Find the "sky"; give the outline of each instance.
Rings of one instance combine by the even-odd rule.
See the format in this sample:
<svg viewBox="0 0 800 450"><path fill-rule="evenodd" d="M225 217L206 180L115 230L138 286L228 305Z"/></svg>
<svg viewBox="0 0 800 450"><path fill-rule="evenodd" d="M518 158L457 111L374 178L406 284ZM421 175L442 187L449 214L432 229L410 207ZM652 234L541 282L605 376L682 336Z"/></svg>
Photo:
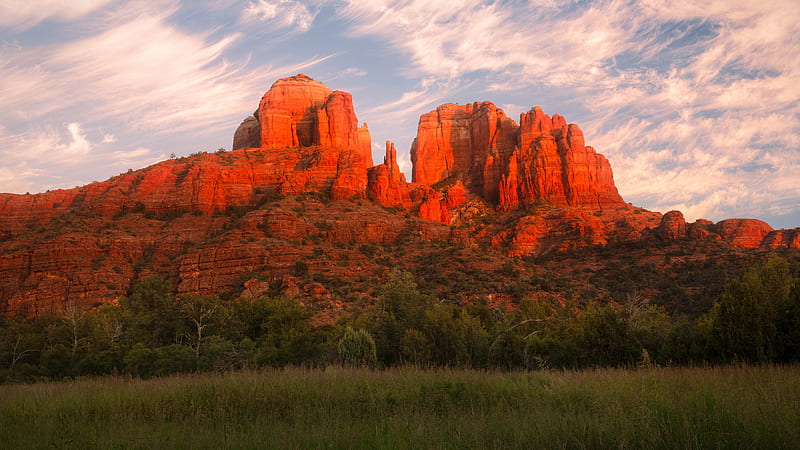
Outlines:
<svg viewBox="0 0 800 450"><path fill-rule="evenodd" d="M580 125L589 144L610 160L619 191L626 201L653 211L681 210L687 219L761 218L776 228L800 227L800 3L796 0L610 0L606 1L350 0L3 0L0 4L0 192L29 193L85 185L177 155L231 148L233 133L240 122L257 108L260 98L276 79L303 72L334 89L352 92L358 118L370 126L375 161L382 161L385 140L396 142L401 168L410 175L409 151L420 115L443 103L494 102L514 119L535 105Z"/></svg>

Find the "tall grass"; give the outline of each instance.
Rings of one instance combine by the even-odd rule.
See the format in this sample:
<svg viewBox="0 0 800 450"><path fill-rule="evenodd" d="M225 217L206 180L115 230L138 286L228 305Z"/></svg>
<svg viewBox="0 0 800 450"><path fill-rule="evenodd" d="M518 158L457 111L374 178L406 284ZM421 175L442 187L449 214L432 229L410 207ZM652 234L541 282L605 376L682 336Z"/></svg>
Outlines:
<svg viewBox="0 0 800 450"><path fill-rule="evenodd" d="M86 381L0 386L0 445L4 448L517 448L798 448L800 444L800 367L726 367L631 370L607 369L573 372L489 372L462 370L402 368L384 371L336 368L317 370L295 368L216 375L179 376L148 380L105 377Z"/></svg>

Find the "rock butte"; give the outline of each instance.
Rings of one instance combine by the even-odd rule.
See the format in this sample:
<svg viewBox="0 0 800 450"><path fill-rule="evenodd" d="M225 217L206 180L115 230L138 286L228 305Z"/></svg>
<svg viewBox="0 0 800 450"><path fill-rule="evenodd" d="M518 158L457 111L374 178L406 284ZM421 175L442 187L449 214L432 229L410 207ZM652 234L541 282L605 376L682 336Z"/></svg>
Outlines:
<svg viewBox="0 0 800 450"><path fill-rule="evenodd" d="M306 257L310 269L326 269L333 276L351 280L379 267L365 257L347 256L342 265L314 259L313 248L305 242L311 238L333 255L347 254L346 246L369 244L400 245L408 239L434 239L466 246L487 245L509 256L538 255L553 251L643 239L711 241L744 248L800 248L800 229L776 230L756 219L729 219L715 224L702 219L687 225L681 212L654 213L626 204L615 187L610 163L585 142L580 128L558 115L548 116L538 106L521 115L519 125L489 101L464 105L444 104L420 118L417 136L410 150L413 166L410 184L398 167L396 146L387 140L383 163L373 166L368 125L359 125L350 94L333 90L303 74L276 81L261 99L257 111L243 121L234 134L233 151L198 155L166 161L79 188L30 195L0 194L0 305L4 314L34 315L56 311L69 301L85 307L116 301L136 279L156 272L170 278L179 293L214 293L241 288L241 295L262 295L277 286L284 294L336 308L335 301L318 282L301 288L291 274L298 260ZM269 278L274 284L256 278L240 280L247 273ZM307 198L321 198L308 207Z"/></svg>
<svg viewBox="0 0 800 450"><path fill-rule="evenodd" d="M476 103L466 105L445 104L421 117L417 135L411 149L411 159L413 164L412 181L432 185L452 177L462 181L467 190L498 206L505 211L532 205L541 199L557 205L611 208L625 205L614 184L610 165L604 157L585 145L582 131L574 124L569 124L560 116L548 117L538 106L521 115L519 126L491 102Z"/></svg>

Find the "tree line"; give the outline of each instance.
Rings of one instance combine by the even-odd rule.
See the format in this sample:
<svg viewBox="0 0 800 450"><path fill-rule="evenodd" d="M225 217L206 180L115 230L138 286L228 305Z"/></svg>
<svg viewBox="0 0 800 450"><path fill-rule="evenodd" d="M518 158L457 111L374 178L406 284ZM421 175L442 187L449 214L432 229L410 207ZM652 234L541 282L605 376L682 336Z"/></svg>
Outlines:
<svg viewBox="0 0 800 450"><path fill-rule="evenodd" d="M345 364L378 367L405 365L516 369L571 368L610 366L691 365L735 362L764 363L788 363L800 360L800 285L786 260L775 257L749 268L744 274L728 282L723 293L708 312L695 319L670 316L663 307L650 304L643 296L632 293L614 303L579 305L562 297L523 299L515 309L491 308L484 301L463 305L420 292L411 273L395 268L383 285L377 288L375 305L345 317L333 325L314 326L314 311L293 300L278 296L224 300L214 295L173 295L171 283L157 275L140 280L119 303L89 311L67 304L61 314L31 318L8 318L0 322L0 381L55 379L104 374L127 374L143 378L183 372L220 371L268 366Z"/></svg>

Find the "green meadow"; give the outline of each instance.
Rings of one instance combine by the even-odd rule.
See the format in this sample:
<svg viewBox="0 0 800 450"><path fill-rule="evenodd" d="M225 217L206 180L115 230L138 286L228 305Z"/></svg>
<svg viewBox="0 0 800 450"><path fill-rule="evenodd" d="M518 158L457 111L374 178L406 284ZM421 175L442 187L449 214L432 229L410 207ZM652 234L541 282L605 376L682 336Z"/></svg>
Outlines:
<svg viewBox="0 0 800 450"><path fill-rule="evenodd" d="M0 446L7 448L495 448L800 448L800 366L732 366L696 368L605 369L574 371L527 371L511 372L400 367L381 371L331 366L325 369L288 368L215 374L177 375L146 380L127 377L103 377L73 381L0 385Z"/></svg>

